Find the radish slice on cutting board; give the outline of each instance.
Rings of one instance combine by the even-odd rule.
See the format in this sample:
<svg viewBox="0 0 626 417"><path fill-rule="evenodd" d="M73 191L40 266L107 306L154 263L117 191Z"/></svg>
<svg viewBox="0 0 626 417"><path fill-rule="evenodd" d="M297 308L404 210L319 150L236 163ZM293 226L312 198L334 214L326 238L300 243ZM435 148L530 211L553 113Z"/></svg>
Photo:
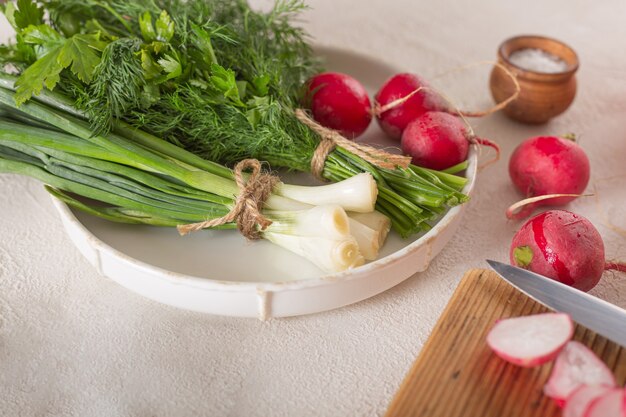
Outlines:
<svg viewBox="0 0 626 417"><path fill-rule="evenodd" d="M546 313L527 316L510 318L498 321L487 336L487 343L496 354L505 360L519 366L528 367L540 365L554 359L565 345L572 337L574 329L573 323L569 315L561 313Z"/></svg>
<svg viewBox="0 0 626 417"><path fill-rule="evenodd" d="M562 415L564 417L584 417L587 410L592 402L614 389L609 387L594 385L596 386L586 385L581 385L570 394L566 400Z"/></svg>
<svg viewBox="0 0 626 417"><path fill-rule="evenodd" d="M615 388L606 393L602 396L596 399L590 404L583 417L622 417L626 416L626 411L624 408L624 397L625 393L623 389L619 388Z"/></svg>
<svg viewBox="0 0 626 417"><path fill-rule="evenodd" d="M550 377L544 388L544 393L555 400L558 404L563 405L568 396L577 388L581 385L597 385L606 386L612 388L616 387L616 381L614 376L608 367L588 348L579 342L575 341L569 341L558 355Z"/></svg>

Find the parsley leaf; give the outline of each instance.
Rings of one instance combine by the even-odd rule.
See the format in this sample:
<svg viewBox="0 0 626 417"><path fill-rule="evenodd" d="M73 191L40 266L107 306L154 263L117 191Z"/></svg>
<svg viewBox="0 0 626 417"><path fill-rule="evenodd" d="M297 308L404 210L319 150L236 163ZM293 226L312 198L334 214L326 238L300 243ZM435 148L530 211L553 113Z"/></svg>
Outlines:
<svg viewBox="0 0 626 417"><path fill-rule="evenodd" d="M58 59L62 46L58 46L47 54L38 60L24 71L15 83L16 88L15 101L18 106L24 103L34 95L38 95L45 85L48 89L52 90L60 80L60 73L64 67L60 64Z"/></svg>
<svg viewBox="0 0 626 417"><path fill-rule="evenodd" d="M161 74L161 68L154 60L151 55L149 51L143 49L141 52L141 61L145 79L153 79L159 77Z"/></svg>
<svg viewBox="0 0 626 417"><path fill-rule="evenodd" d="M22 31L22 35L25 42L40 45L45 45L56 44L56 46L61 43L62 43L64 39L59 33L49 26L41 24L43 25L30 25Z"/></svg>
<svg viewBox="0 0 626 417"><path fill-rule="evenodd" d="M174 24L166 10L162 10L157 20L155 25L153 25L151 12L147 11L139 16L139 23L142 36L146 42L163 43L168 43L174 35ZM155 47L159 49L159 46Z"/></svg>
<svg viewBox="0 0 626 417"><path fill-rule="evenodd" d="M211 67L211 74L209 78L211 83L212 87L222 94L224 98L229 99L233 103L240 106L246 106L241 100L235 73L233 70L227 69L217 64L213 64Z"/></svg>
<svg viewBox="0 0 626 417"><path fill-rule="evenodd" d="M88 84L91 82L94 70L100 61L100 55L95 51L100 51L106 46L105 42L99 40L98 34L89 35L77 34L68 39L63 46L58 57L59 62L65 69L71 65L71 71L82 81Z"/></svg>
<svg viewBox="0 0 626 417"><path fill-rule="evenodd" d="M267 74L263 74L265 75L258 76L253 79L251 83L254 89L255 95L261 97L268 95L269 91L270 76Z"/></svg>
<svg viewBox="0 0 626 417"><path fill-rule="evenodd" d="M195 36L191 38L195 47L199 50L200 54L199 53L198 57L205 66L209 68L212 63L218 63L211 42L211 38L209 33L205 30L199 26L192 22L191 23L191 27L192 31Z"/></svg>
<svg viewBox="0 0 626 417"><path fill-rule="evenodd" d="M37 2L33 0L17 0L17 9L13 13L13 19L16 29L22 29L32 25L38 25L43 24L43 9L37 5Z"/></svg>
<svg viewBox="0 0 626 417"><path fill-rule="evenodd" d="M21 32L23 42L31 44L37 45L36 54L38 58L42 57L63 44L65 40L60 34L48 25L30 25Z"/></svg>
<svg viewBox="0 0 626 417"><path fill-rule="evenodd" d="M162 10L158 20L156 22L156 35L158 40L164 42L169 42L172 38L174 34L174 24L166 10Z"/></svg>
<svg viewBox="0 0 626 417"><path fill-rule="evenodd" d="M146 42L151 42L156 40L156 33L152 21L152 17L150 12L146 11L143 15L139 16L140 29L143 37Z"/></svg>
<svg viewBox="0 0 626 417"><path fill-rule="evenodd" d="M95 68L100 61L100 55L96 52L103 49L106 43L100 40L98 34L88 35L78 34L61 42L62 38L57 33L58 39L53 34L54 30L43 30L39 27L31 26L27 31L28 41L46 49L46 53L42 56L23 72L16 82L16 91L15 100L18 105L22 104L34 95L38 95L45 85L51 91L60 80L60 74L63 69L70 67L71 71L82 81L87 83L91 81Z"/></svg>
<svg viewBox="0 0 626 417"><path fill-rule="evenodd" d="M157 80L157 82L163 82L176 77L180 76L182 73L182 67L180 62L175 58L169 55L165 55L164 58L159 59L158 63L166 74Z"/></svg>

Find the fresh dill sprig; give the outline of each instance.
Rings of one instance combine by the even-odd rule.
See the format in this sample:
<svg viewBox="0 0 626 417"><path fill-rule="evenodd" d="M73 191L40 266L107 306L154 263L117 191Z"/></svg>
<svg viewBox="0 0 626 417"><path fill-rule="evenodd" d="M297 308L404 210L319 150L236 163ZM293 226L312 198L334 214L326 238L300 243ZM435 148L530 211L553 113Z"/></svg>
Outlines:
<svg viewBox="0 0 626 417"><path fill-rule="evenodd" d="M128 38L120 38L108 44L102 52L101 62L95 68L92 81L87 88L88 94L81 95L81 101L77 102L78 108L84 108L88 114L95 134L101 134L106 133L113 122L114 118L122 118L130 109L147 108L151 103L144 91L145 84L144 73L141 62L137 54L140 50L141 43L138 39Z"/></svg>

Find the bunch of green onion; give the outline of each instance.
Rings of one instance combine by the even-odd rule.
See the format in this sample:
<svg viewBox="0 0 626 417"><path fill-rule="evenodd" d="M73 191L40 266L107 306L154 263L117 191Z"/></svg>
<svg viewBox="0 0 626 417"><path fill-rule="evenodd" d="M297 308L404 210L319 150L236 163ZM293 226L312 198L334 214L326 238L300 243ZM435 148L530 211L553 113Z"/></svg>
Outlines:
<svg viewBox="0 0 626 417"><path fill-rule="evenodd" d="M94 136L87 122L80 118L74 109L53 93L46 93L20 106L16 107L11 82L0 84L0 172L22 174L42 181L50 192L70 206L102 218L118 222L159 226L176 226L221 217L229 212L239 191L231 170L218 164L204 160L174 145L141 131L133 130L132 140L113 133ZM308 187L279 183L263 206L263 214L273 223L261 232L261 237L305 257L327 272L336 272L355 267L376 258L390 228L390 219L374 210L377 194L376 183L370 174L364 173L338 183L316 187ZM236 228L236 223L226 223L218 228Z"/></svg>

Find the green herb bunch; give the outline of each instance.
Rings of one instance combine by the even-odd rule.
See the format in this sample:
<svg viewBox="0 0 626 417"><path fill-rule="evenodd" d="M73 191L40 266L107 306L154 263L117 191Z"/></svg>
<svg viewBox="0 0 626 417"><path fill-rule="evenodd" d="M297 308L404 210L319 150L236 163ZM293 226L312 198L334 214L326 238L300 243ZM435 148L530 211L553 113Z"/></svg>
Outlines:
<svg viewBox="0 0 626 417"><path fill-rule="evenodd" d="M18 0L4 5L4 12L17 34L15 44L1 46L0 60L19 73L16 84L16 103L22 104L45 87L67 95L89 121L93 134L105 134L111 130L130 138L135 127L149 132L209 160L229 164L251 157L269 162L271 166L309 172L311 159L319 141L318 136L295 117L294 110L301 103L301 93L307 79L321 70L305 32L296 25L298 15L306 6L299 0L278 1L269 13L253 11L244 0L62 0L50 1ZM389 170L378 168L338 146L329 156L322 174L327 180L338 181L362 172L370 172L377 179L379 190L378 210L390 216L395 229L404 236L429 228L428 221L450 206L466 201L467 197L458 191L466 184L463 178L417 167Z"/></svg>

